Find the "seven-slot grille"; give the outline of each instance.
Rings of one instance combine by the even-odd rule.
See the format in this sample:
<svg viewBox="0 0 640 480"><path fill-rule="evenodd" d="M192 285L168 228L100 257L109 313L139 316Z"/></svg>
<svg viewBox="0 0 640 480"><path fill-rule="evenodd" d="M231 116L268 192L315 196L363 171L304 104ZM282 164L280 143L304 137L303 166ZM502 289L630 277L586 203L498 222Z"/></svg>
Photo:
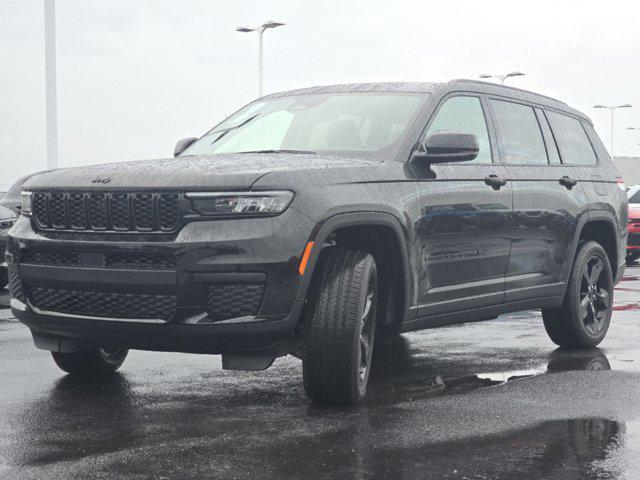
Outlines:
<svg viewBox="0 0 640 480"><path fill-rule="evenodd" d="M180 194L171 192L112 192L94 191L90 192L76 191L33 191L32 196L32 211L37 228L44 230L109 231L125 232L129 231L148 232L170 232L177 229L180 218Z"/></svg>

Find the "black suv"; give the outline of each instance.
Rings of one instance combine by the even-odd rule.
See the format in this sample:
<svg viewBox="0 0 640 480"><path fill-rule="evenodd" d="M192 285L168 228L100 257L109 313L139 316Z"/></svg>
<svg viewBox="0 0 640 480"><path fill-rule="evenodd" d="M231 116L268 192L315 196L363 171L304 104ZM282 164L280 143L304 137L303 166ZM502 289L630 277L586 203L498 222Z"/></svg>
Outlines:
<svg viewBox="0 0 640 480"><path fill-rule="evenodd" d="M30 178L24 185L22 214L10 233L7 252L14 315L31 329L36 346L51 351L58 366L69 373L100 374L118 369L130 349L221 354L224 369L266 369L279 356L291 354L302 359L305 390L313 402L355 404L365 396L375 336L494 318L501 313L542 308L545 328L553 341L562 346L595 346L605 337L611 317L613 288L624 272L628 204L622 182L587 117L561 102L522 90L460 79L444 84L422 83L361 84L309 88L265 96L244 107L200 138L179 141L173 158L50 171Z"/></svg>

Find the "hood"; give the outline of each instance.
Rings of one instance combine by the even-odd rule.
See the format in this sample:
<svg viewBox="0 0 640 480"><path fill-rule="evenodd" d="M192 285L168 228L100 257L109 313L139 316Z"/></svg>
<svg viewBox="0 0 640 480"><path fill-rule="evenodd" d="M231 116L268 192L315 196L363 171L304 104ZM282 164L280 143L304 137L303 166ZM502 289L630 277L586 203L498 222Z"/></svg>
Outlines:
<svg viewBox="0 0 640 480"><path fill-rule="evenodd" d="M24 189L58 188L91 189L149 188L158 189L222 189L226 190L250 188L259 178L271 172L292 170L297 171L311 169L342 168L377 164L378 162L356 158L323 155L278 153L280 154L221 154L210 156L195 156L106 164L55 170L38 174L28 179L24 185Z"/></svg>

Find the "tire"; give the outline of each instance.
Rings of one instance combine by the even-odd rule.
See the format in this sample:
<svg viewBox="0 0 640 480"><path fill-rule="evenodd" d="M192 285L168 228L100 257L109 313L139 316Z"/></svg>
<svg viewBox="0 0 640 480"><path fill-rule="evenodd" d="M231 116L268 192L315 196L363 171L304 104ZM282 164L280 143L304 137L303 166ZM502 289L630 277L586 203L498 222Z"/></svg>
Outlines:
<svg viewBox="0 0 640 480"><path fill-rule="evenodd" d="M364 399L370 374L377 309L377 273L375 261L371 255L360 251L331 248L321 258L318 271L313 284L306 313L303 346L303 375L305 391L313 403L331 405L357 405Z"/></svg>
<svg viewBox="0 0 640 480"><path fill-rule="evenodd" d="M609 327L612 312L613 300L613 276L608 256L598 242L588 241L580 245L573 264L563 303L558 309L543 309L542 314L546 331L553 342L562 347L593 347L599 344L604 338Z"/></svg>
<svg viewBox="0 0 640 480"><path fill-rule="evenodd" d="M111 374L118 370L123 363L128 353L128 349L107 349L102 348L98 349L68 353L51 352L55 362L60 369L70 374L85 376L102 376Z"/></svg>

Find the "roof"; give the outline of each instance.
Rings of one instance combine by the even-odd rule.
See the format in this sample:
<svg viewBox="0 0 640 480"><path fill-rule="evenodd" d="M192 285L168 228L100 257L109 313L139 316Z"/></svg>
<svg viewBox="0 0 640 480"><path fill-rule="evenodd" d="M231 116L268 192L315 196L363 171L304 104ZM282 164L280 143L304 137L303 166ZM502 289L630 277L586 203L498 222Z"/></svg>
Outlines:
<svg viewBox="0 0 640 480"><path fill-rule="evenodd" d="M388 92L411 93L429 93L439 84L426 82L380 82L376 83L364 83L342 84L320 86L316 86L274 93L261 97L265 99L287 96L306 95L312 94L331 93L366 92Z"/></svg>
<svg viewBox="0 0 640 480"><path fill-rule="evenodd" d="M330 93L371 92L425 93L432 93L440 89L452 91L458 86L462 86L471 91L497 95L502 95L566 112L581 118L591 123L591 119L583 113L570 107L566 103L550 97L518 88L482 81L467 79L456 79L446 83L418 82L388 82L341 84L321 86L316 86L274 93L261 98L266 99L290 96Z"/></svg>

